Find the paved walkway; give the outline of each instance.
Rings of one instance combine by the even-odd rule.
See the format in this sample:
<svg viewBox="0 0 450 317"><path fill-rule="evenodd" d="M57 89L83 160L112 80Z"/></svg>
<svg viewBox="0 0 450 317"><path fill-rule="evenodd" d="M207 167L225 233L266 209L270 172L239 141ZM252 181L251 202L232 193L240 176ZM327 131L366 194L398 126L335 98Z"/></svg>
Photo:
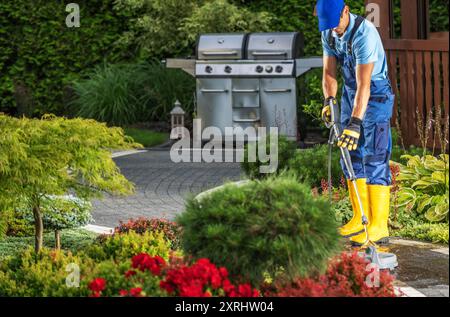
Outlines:
<svg viewBox="0 0 450 317"><path fill-rule="evenodd" d="M186 198L222 184L228 180L239 180L242 174L239 163L172 163L168 150L149 150L149 151L113 158L125 176L136 185L136 194L126 197L116 197L106 196L103 200L93 201L93 217L96 225L114 227L122 220L144 216L150 218L154 217L171 219L184 210L184 202Z"/></svg>

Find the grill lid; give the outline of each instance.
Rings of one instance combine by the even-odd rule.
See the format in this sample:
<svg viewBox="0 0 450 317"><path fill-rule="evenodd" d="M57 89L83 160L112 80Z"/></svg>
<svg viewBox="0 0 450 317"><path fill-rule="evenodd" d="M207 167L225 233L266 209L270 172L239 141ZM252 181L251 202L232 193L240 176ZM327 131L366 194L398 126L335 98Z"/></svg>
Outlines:
<svg viewBox="0 0 450 317"><path fill-rule="evenodd" d="M198 60L237 60L244 59L244 52L245 46L246 34L242 33L232 33L234 34L227 33L222 34L204 34L199 37L197 44L196 52L196 56Z"/></svg>
<svg viewBox="0 0 450 317"><path fill-rule="evenodd" d="M247 46L247 58L256 60L261 59L271 60L276 59L274 60L296 59L302 56L303 44L303 38L299 32L278 32L276 33L253 33L248 35Z"/></svg>

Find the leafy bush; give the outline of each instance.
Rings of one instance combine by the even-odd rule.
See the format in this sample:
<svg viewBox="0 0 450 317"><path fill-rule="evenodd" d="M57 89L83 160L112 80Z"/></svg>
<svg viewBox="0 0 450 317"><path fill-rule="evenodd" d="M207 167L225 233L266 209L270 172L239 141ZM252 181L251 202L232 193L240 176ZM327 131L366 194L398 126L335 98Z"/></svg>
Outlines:
<svg viewBox="0 0 450 317"><path fill-rule="evenodd" d="M120 234L127 233L131 231L141 234L148 232L153 232L158 231L163 233L165 237L171 243L171 247L174 251L180 247L180 237L182 229L177 223L163 219L147 219L142 217L135 220L131 219L125 223L121 221L118 227L116 227L114 231L116 234Z"/></svg>
<svg viewBox="0 0 450 317"><path fill-rule="evenodd" d="M34 226L29 220L25 218L23 213L14 210L12 216L8 215L5 215L6 221L6 236L17 237L21 237L32 236L34 233Z"/></svg>
<svg viewBox="0 0 450 317"><path fill-rule="evenodd" d="M97 234L83 229L66 229L61 231L61 249L73 252L78 252L90 246L94 242L97 237ZM34 244L34 237L32 231L30 236L8 236L0 241L0 261L5 258L10 256L14 256L27 249ZM54 234L50 232L46 232L43 237L44 243L44 247L50 248L54 247L56 243Z"/></svg>
<svg viewBox="0 0 450 317"><path fill-rule="evenodd" d="M297 174L299 182L303 182L312 186L320 186L322 181L328 179L328 145L316 145L315 147L298 151L294 157L288 162L289 168ZM331 168L332 174L332 180L335 187L338 184L343 175L341 166L339 161L340 159L340 154L336 147L332 152L332 162Z"/></svg>
<svg viewBox="0 0 450 317"><path fill-rule="evenodd" d="M80 28L69 28L64 24L67 16L66 7L68 2L40 0L31 1L23 0L0 1L0 74L0 112L20 115L24 114L40 116L46 113L69 114L68 104L72 93L69 86L72 80L82 77L84 71L106 60L110 62L116 62L120 60L134 58L132 48L116 44L119 34L125 29L125 25L130 17L123 12L111 10L114 0L81 0L76 2L80 7Z"/></svg>
<svg viewBox="0 0 450 317"><path fill-rule="evenodd" d="M396 297L393 283L394 277L389 273L385 271L380 271L379 280L379 286L371 287L366 281L368 274L366 269L369 262L355 252L352 255L345 252L331 261L325 274L307 278L297 278L292 281L287 281L280 280L276 282L273 290L268 291L266 295L270 296L291 297Z"/></svg>
<svg viewBox="0 0 450 317"><path fill-rule="evenodd" d="M44 228L55 231L55 248L58 249L61 247L61 229L70 229L84 226L93 220L91 213L92 204L86 200L80 199L72 195L67 195L65 196L44 196L41 200L41 211L43 214L43 222ZM25 218L30 224L34 224L35 218L34 220L33 211L28 208L33 204L29 201L18 207L19 212L23 214Z"/></svg>
<svg viewBox="0 0 450 317"><path fill-rule="evenodd" d="M164 259L168 259L171 245L169 241L166 240L163 232L157 231L153 232L147 231L141 234L131 231L124 234L115 234L111 236L107 236L90 247L85 251L89 256L97 261L110 259L123 260L140 253L147 253L153 256L156 255L163 257Z"/></svg>
<svg viewBox="0 0 450 317"><path fill-rule="evenodd" d="M407 238L426 241L434 243L439 243L448 244L449 240L449 223L415 223L413 224L408 224L399 229L394 230L393 233L394 235L404 237L402 238Z"/></svg>
<svg viewBox="0 0 450 317"><path fill-rule="evenodd" d="M263 173L260 172L260 167L263 165L267 165L267 162L263 163L257 158L256 162L249 162L249 153L258 153L258 148L261 143L265 145L265 153L270 153L270 135L266 139L256 143L252 142L246 144L244 151L244 159L241 166L247 176L253 179L259 179L271 176L273 174ZM284 136L280 135L278 138L278 166L277 170L275 174L279 174L289 168L288 163L290 159L296 155L297 150L297 146L295 141L290 141Z"/></svg>
<svg viewBox="0 0 450 317"><path fill-rule="evenodd" d="M195 91L195 80L182 71L174 69L168 69L163 65L155 60L151 62L143 62L136 64L120 64L99 66L92 71L87 79L76 81L74 85L75 97L72 104L78 115L85 118L91 118L113 125L122 126L138 122L151 121L167 121L175 101L179 99L186 113L193 113L193 95Z"/></svg>
<svg viewBox="0 0 450 317"><path fill-rule="evenodd" d="M353 214L352 207L349 197L346 197L340 200L339 200L332 203L332 209L336 218L336 220L339 225L343 225L347 223L347 222L351 220Z"/></svg>
<svg viewBox="0 0 450 317"><path fill-rule="evenodd" d="M317 145L312 148L307 149L297 150L296 142L288 140L284 136L280 136L278 143L278 168L275 175L282 173L287 170L297 175L299 182L308 184L313 187L321 186L321 181L328 178L328 145ZM257 151L256 144L250 143L245 146L244 159L241 166L247 176L252 179L260 179L274 175L268 174L260 173L260 166L268 164L258 160L255 162L248 162L249 150L253 150ZM334 184L337 184L343 175L340 163L340 153L335 147L332 152L332 179ZM266 141L266 153L270 153L270 143Z"/></svg>
<svg viewBox="0 0 450 317"><path fill-rule="evenodd" d="M270 27L271 16L267 12L258 13L252 12L244 8L239 8L225 0L214 0L210 1L200 0L118 0L115 4L115 9L137 18L129 19L127 31L122 36L121 41L127 45L131 44L141 47L141 55L161 58L166 57L191 55L198 33L267 31Z"/></svg>
<svg viewBox="0 0 450 317"><path fill-rule="evenodd" d="M37 296L41 297L52 296L86 296L90 293L85 288L69 287L66 284L66 279L70 272L66 271L67 266L75 264L79 266L81 276L87 272L89 268L93 266L93 262L87 258L83 258L74 255L69 252L57 251L52 251L47 249L43 249L37 255L31 248L21 253L0 263L0 296L12 296L16 297L31 296Z"/></svg>
<svg viewBox="0 0 450 317"><path fill-rule="evenodd" d="M444 221L448 222L449 200L449 156L442 154L438 158L428 155L423 157L407 155L403 157L408 160L407 165L401 166L400 175L396 178L400 186L397 203L399 207L404 207L422 216L430 222L437 222Z"/></svg>
<svg viewBox="0 0 450 317"><path fill-rule="evenodd" d="M238 187L230 183L222 189L211 193L200 200L192 199L188 201L186 211L178 217L177 221L183 228L182 244L185 251L197 258L207 257L214 263L227 267L232 275L236 277L243 276L256 284L260 282L265 271L272 275L282 267L289 276L306 275L325 266L328 258L340 247L337 226L329 204L322 198L313 198L310 187L300 184L292 175L250 182Z"/></svg>

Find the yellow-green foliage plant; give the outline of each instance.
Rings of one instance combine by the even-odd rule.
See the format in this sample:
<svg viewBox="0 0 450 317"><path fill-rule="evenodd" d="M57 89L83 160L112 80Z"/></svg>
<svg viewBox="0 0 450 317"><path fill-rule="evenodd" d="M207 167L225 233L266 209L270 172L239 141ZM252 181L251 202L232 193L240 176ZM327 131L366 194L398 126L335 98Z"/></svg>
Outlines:
<svg viewBox="0 0 450 317"><path fill-rule="evenodd" d="M110 128L103 124L92 120L78 119L70 119L48 115L40 119L16 118L0 114L0 201L7 202L2 204L0 212L7 214L7 210L13 209L17 203L13 198L26 197L33 213L35 229L35 251L37 252L42 248L43 240L43 225L42 198L51 195L64 195L72 193L83 199L100 196L105 192L124 195L132 193L134 189L133 185L121 174L111 157L111 149L127 149L141 147L123 134L123 130L119 128Z"/></svg>
<svg viewBox="0 0 450 317"><path fill-rule="evenodd" d="M437 157L427 155L422 157L406 155L401 157L407 160L407 166L401 166L400 174L397 178L400 188L398 195L398 206L403 207L423 215L428 221L433 222L448 221L449 203L449 156L446 154L442 154Z"/></svg>
<svg viewBox="0 0 450 317"><path fill-rule="evenodd" d="M41 297L54 296L85 296L89 295L89 290L85 287L78 287L82 281L83 276L90 272L95 267L95 263L87 257L73 254L68 252L43 248L39 253L35 253L33 249L30 248L12 257L8 258L0 263L0 296L11 296L20 297L37 296Z"/></svg>
<svg viewBox="0 0 450 317"><path fill-rule="evenodd" d="M164 233L160 231L149 232L149 231L140 234L133 231L123 234L116 234L98 239L98 242L94 244L85 251L89 256L97 261L112 259L115 260L122 260L131 259L132 256L142 253L146 253L152 256L160 256L166 260L168 260L171 249L171 243L165 237Z"/></svg>

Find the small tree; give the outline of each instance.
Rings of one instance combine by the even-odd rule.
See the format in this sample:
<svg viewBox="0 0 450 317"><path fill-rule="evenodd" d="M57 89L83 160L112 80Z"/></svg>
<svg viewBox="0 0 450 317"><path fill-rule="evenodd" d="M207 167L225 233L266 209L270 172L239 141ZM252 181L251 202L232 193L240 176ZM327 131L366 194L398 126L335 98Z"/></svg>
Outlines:
<svg viewBox="0 0 450 317"><path fill-rule="evenodd" d="M43 215L43 223L45 229L54 231L55 235L55 249L59 250L61 247L61 230L66 229L71 229L87 225L92 219L91 213L92 205L89 201L75 197L71 195L67 195L65 196L58 196L42 197L41 204L41 211ZM32 211L29 209L30 203L25 200L17 210L27 221L33 223L34 219Z"/></svg>
<svg viewBox="0 0 450 317"><path fill-rule="evenodd" d="M119 128L109 128L104 124L93 120L60 118L52 115L45 116L41 119L14 118L4 115L0 115L0 202L5 197L10 199L3 210L12 210L19 200L25 197L33 214L35 229L35 249L37 253L43 246L43 217L42 204L44 197L65 195L72 193L83 199L99 197L105 192L113 194L129 194L133 192L133 186L120 172L111 157L110 149L127 149L140 147L129 138L124 136L123 130Z"/></svg>

